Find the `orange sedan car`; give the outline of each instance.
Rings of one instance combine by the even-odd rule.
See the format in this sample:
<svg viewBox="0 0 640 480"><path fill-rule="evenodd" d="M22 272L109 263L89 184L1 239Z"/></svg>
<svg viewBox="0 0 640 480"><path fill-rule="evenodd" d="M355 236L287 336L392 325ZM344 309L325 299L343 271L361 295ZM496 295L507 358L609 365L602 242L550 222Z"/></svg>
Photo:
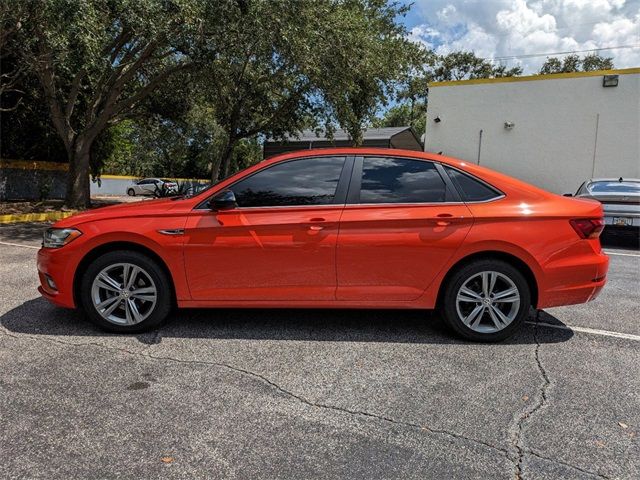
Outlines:
<svg viewBox="0 0 640 480"><path fill-rule="evenodd" d="M90 320L105 329L117 332L138 332L160 326L173 307L312 308L354 308L439 309L447 323L461 336L476 341L497 341L510 335L524 322L531 306L540 308L592 301L605 285L608 262L598 238L603 228L603 209L598 202L559 196L485 168L434 154L385 149L345 148L301 151L265 160L194 196L138 202L86 211L61 221L46 231L38 259L42 295L60 307L82 307Z"/></svg>

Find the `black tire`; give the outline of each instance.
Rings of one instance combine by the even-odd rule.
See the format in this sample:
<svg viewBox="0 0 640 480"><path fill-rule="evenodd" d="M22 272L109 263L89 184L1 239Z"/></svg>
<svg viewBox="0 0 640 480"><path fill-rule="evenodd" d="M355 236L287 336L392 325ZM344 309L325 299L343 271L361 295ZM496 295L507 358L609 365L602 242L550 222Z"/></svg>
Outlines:
<svg viewBox="0 0 640 480"><path fill-rule="evenodd" d="M439 309L446 323L460 336L468 340L479 342L497 342L505 339L512 335L522 324L528 316L531 303L531 294L529 285L523 274L512 265L504 261L495 259L484 259L471 262L458 270L448 279L440 302ZM476 331L465 324L459 314L457 306L457 296L461 287L470 279L482 272L497 272L508 278L516 287L520 297L518 309L514 319L505 327L501 330L489 333ZM517 310L514 303L513 311ZM485 315L484 319L490 318Z"/></svg>
<svg viewBox="0 0 640 480"><path fill-rule="evenodd" d="M90 321L106 331L118 333L139 333L157 328L165 321L173 306L173 290L169 277L158 263L148 256L138 252L126 250L120 250L107 253L94 260L88 267L82 276L79 291L79 302ZM148 316L141 322L131 325L116 324L102 317L94 304L92 296L92 284L100 272L112 265L127 263L139 267L152 280L157 292L156 301L152 308L148 308Z"/></svg>
<svg viewBox="0 0 640 480"><path fill-rule="evenodd" d="M129 188L127 191L128 196L135 196L135 190L133 188Z"/></svg>

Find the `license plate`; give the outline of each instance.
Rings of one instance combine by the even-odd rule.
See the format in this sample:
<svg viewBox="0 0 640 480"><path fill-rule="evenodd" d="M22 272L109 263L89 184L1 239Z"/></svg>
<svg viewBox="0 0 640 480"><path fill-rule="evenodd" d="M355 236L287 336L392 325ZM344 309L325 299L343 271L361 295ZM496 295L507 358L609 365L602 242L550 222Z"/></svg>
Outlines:
<svg viewBox="0 0 640 480"><path fill-rule="evenodd" d="M633 224L633 219L629 217L613 217L612 225L617 226L632 226Z"/></svg>

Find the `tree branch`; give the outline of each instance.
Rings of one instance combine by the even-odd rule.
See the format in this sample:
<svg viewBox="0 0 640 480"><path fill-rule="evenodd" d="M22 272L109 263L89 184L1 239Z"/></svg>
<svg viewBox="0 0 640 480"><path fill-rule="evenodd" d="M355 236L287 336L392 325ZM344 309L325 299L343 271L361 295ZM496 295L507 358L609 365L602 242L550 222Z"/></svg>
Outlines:
<svg viewBox="0 0 640 480"><path fill-rule="evenodd" d="M267 120L258 125L253 128L244 131L240 136L244 138L251 137L259 133L264 130L266 126L272 123L279 117L289 110L287 109L297 101L302 92L295 92L286 100L283 103Z"/></svg>
<svg viewBox="0 0 640 480"><path fill-rule="evenodd" d="M85 70L79 70L76 74L72 82L65 110L65 117L66 121L70 126L70 121L75 105L79 92L82 80L85 74Z"/></svg>
<svg viewBox="0 0 640 480"><path fill-rule="evenodd" d="M175 73L190 68L194 65L190 63L184 63L169 67L152 79L134 95L122 100L115 105L113 110L115 115L119 114L124 110L130 110L136 106L138 102L139 102L148 96L155 87Z"/></svg>
<svg viewBox="0 0 640 480"><path fill-rule="evenodd" d="M49 107L53 124L64 143L67 150L70 151L73 143L73 136L75 134L67 123L60 104L56 94L55 80L53 72L53 65L51 53L41 45L39 49L40 54L35 63L35 71L43 87L45 98Z"/></svg>

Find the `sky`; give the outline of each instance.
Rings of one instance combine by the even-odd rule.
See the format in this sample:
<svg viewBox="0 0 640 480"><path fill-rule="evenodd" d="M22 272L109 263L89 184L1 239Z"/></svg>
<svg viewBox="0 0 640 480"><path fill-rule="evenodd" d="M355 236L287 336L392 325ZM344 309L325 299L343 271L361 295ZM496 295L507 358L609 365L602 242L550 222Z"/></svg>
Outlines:
<svg viewBox="0 0 640 480"><path fill-rule="evenodd" d="M414 0L411 9L404 19L412 40L420 42L442 54L457 50L472 50L480 57L492 59L497 63L513 66L520 65L526 74L536 73L545 60L546 56L521 56L612 47L632 47L598 51L602 56L613 57L615 68L640 67L640 0ZM553 55L561 58L565 55Z"/></svg>

